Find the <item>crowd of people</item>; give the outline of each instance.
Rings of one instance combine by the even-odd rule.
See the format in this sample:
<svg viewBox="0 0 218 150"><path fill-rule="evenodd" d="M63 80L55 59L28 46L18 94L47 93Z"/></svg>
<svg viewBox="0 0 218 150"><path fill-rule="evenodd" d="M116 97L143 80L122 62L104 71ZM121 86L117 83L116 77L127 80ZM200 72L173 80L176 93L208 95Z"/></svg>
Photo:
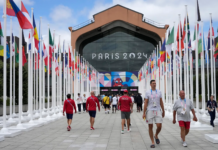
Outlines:
<svg viewBox="0 0 218 150"><path fill-rule="evenodd" d="M90 97L86 98L86 95L80 96L79 92L76 101L79 113L81 113L81 105L83 108L83 112L89 113L90 119L90 130L95 130L94 125L96 114L96 109L97 107L100 113L100 104L104 108L105 114L109 114L112 108L112 113L116 113L116 111L121 111L121 134L124 134L124 129L127 125L127 132L130 132L131 121L130 117L133 112L133 105L135 104L136 108L137 108L136 112L143 111L142 119L144 119L148 125L149 135L151 140L151 144L150 148L155 148L155 143L160 144L159 134L162 128L163 119L165 116L165 111L163 102L162 98L162 94L160 90L156 89L156 84L155 80L151 80L150 83L151 89L145 92L145 98L140 93L136 94L129 94L127 90L124 90L123 95L115 94L117 95L107 95L109 94L95 96L95 94L92 90ZM197 117L196 117L193 104L191 100L185 98L185 93L182 89L179 94L180 98L174 102L173 111L173 119L172 123L175 124L177 121L181 130L180 134L183 147L188 147L185 139L189 132L191 119L190 112L192 112L193 116L193 121L198 121ZM77 109L74 100L71 99L71 95L68 94L63 106L63 114L64 116L66 111L67 123L68 125L67 130L70 131L71 129L71 125L73 116L73 112L77 113ZM207 103L207 108L209 113L211 117L211 125L214 126L213 122L215 118L216 110L218 111L217 104L212 95L210 100ZM153 124L155 123L157 127L155 134L153 132ZM142 106L144 102L144 108Z"/></svg>

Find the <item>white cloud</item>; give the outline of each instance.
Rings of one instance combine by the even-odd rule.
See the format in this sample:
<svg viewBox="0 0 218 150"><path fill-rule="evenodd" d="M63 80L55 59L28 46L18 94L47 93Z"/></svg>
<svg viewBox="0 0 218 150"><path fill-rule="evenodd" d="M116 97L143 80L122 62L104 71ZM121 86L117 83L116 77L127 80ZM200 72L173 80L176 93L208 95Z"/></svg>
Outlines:
<svg viewBox="0 0 218 150"><path fill-rule="evenodd" d="M63 5L59 5L54 8L52 10L49 16L53 19L52 20L57 22L58 21L66 20L68 19L72 19L72 10L68 7Z"/></svg>

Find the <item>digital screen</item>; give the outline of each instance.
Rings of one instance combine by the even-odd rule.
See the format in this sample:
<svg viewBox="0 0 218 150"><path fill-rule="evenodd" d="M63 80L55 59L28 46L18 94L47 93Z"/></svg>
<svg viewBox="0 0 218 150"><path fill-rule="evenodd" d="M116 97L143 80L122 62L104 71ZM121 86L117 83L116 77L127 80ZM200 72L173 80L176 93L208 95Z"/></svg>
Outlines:
<svg viewBox="0 0 218 150"><path fill-rule="evenodd" d="M111 89L111 91L118 91L118 89Z"/></svg>
<svg viewBox="0 0 218 150"><path fill-rule="evenodd" d="M108 91L108 89L103 89L100 91Z"/></svg>
<svg viewBox="0 0 218 150"><path fill-rule="evenodd" d="M128 90L126 89L121 89L121 91Z"/></svg>
<svg viewBox="0 0 218 150"><path fill-rule="evenodd" d="M136 89L130 89L130 91L139 91Z"/></svg>

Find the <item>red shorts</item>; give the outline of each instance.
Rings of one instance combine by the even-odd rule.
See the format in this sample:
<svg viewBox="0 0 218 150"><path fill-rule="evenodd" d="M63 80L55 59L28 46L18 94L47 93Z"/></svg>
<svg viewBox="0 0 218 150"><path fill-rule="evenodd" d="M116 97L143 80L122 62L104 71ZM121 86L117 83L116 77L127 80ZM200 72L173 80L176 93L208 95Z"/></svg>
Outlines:
<svg viewBox="0 0 218 150"><path fill-rule="evenodd" d="M180 128L181 127L185 127L185 129L190 129L190 122L178 121L179 123Z"/></svg>

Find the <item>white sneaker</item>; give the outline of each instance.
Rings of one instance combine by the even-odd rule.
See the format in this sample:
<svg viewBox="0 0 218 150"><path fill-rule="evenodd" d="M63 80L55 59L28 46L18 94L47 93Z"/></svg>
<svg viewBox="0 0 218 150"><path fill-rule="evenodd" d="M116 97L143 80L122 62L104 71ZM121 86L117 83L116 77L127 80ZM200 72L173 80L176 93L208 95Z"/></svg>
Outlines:
<svg viewBox="0 0 218 150"><path fill-rule="evenodd" d="M128 131L127 129L127 132L131 132L131 128L130 127Z"/></svg>
<svg viewBox="0 0 218 150"><path fill-rule="evenodd" d="M124 132L125 131L121 130L121 134L124 134Z"/></svg>
<svg viewBox="0 0 218 150"><path fill-rule="evenodd" d="M185 147L187 147L187 144L184 140L183 145Z"/></svg>

